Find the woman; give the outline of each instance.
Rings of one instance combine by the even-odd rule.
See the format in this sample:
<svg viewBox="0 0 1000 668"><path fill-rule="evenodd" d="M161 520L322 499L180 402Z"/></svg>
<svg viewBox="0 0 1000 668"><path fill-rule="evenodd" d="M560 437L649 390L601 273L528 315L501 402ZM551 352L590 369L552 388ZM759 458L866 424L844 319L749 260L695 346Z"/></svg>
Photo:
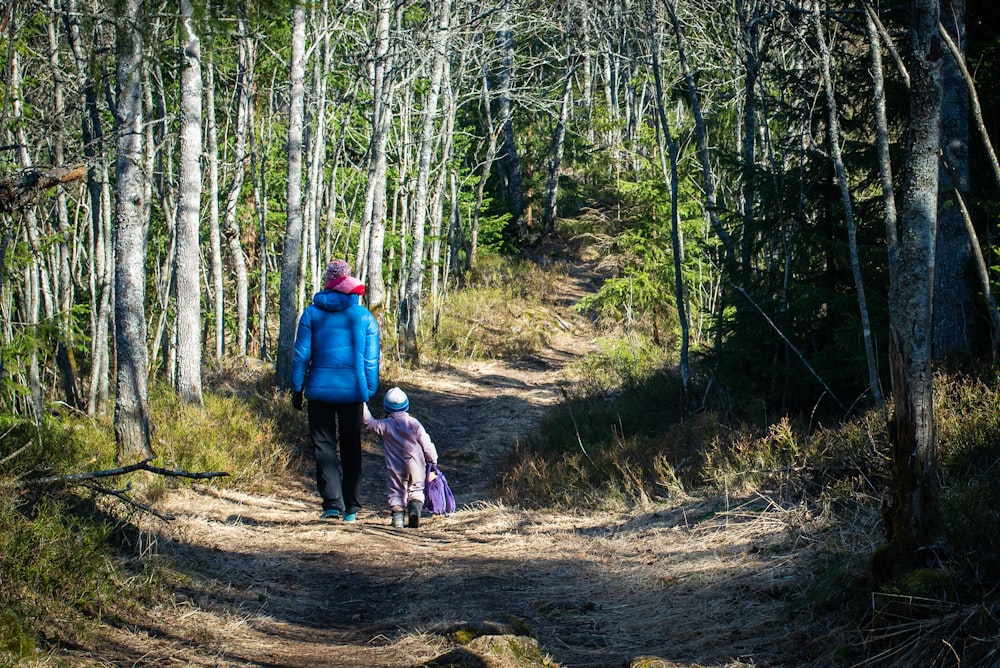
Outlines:
<svg viewBox="0 0 1000 668"><path fill-rule="evenodd" d="M361 505L359 500L362 462L361 437L363 406L378 391L380 344L377 322L369 310L360 304L359 299L364 293L364 284L350 276L350 267L345 260L333 260L327 267L324 278L324 290L315 295L312 304L303 312L297 331L290 382L293 406L301 411L303 397L308 400L307 409L310 433L315 451L317 488L322 500L322 517L354 522ZM337 455L338 432L340 449L339 460Z"/></svg>

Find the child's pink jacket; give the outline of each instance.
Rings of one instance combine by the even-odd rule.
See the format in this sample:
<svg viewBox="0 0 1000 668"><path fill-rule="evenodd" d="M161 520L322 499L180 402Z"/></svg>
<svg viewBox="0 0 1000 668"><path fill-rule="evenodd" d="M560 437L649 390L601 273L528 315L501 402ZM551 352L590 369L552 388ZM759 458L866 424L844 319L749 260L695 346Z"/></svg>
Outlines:
<svg viewBox="0 0 1000 668"><path fill-rule="evenodd" d="M387 417L382 419L374 419L365 403L363 414L364 426L382 437L388 480L388 489L390 506L403 506L408 499L424 501L424 488L427 463L437 463L438 453L430 437L420 422L404 411L389 413Z"/></svg>

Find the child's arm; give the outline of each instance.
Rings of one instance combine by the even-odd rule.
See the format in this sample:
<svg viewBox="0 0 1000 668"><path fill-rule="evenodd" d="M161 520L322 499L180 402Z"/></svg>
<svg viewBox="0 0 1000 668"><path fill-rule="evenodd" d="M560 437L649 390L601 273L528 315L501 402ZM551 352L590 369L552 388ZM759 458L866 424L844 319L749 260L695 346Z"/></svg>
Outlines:
<svg viewBox="0 0 1000 668"><path fill-rule="evenodd" d="M426 462L436 464L438 460L438 454L436 448L429 435L421 424L418 431L418 439L422 448Z"/></svg>
<svg viewBox="0 0 1000 668"><path fill-rule="evenodd" d="M368 408L367 403L363 403L363 423L366 428L371 430L375 430L378 426L377 420L373 417Z"/></svg>

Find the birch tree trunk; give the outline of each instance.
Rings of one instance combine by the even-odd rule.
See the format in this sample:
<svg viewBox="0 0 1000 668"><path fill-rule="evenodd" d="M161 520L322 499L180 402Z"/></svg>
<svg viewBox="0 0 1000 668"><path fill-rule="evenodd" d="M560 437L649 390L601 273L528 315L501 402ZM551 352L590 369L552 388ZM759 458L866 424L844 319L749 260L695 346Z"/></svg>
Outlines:
<svg viewBox="0 0 1000 668"><path fill-rule="evenodd" d="M478 250L478 240L480 219L484 197L485 186L493 165L497 152L497 134L491 109L492 104L491 100L488 74L484 72L482 76L482 101L487 145L484 154L483 162L477 185L475 206L473 212L470 234L470 249L468 261L468 267L474 267Z"/></svg>
<svg viewBox="0 0 1000 668"><path fill-rule="evenodd" d="M431 38L432 60L428 92L423 105L417 162L417 180L414 197L414 212L409 269L406 281L405 297L400 304L399 326L400 352L406 362L413 365L419 365L417 337L421 314L421 298L424 274L424 233L427 217L429 182L435 131L438 114L438 104L447 55L447 49L451 26L451 0L441 0L437 20L437 25Z"/></svg>
<svg viewBox="0 0 1000 668"><path fill-rule="evenodd" d="M75 408L80 408L82 403L77 382L76 363L74 353L74 336L71 317L71 307L74 302L74 284L72 274L70 241L76 238L69 224L67 194L60 188L54 198L53 226L60 237L58 243L53 244L49 253L50 257L54 311L53 316L60 324L60 332L56 340L56 358L62 380L64 398L67 404ZM52 74L53 88L52 92L53 122L51 145L53 166L61 169L65 164L66 109L58 30L59 11L54 0L49 0L50 19L47 24L47 32L49 43L49 63Z"/></svg>
<svg viewBox="0 0 1000 668"><path fill-rule="evenodd" d="M183 31L187 39L182 56L180 105L181 103L177 217L176 234L177 238L175 280L177 317L177 389L182 402L202 405L202 379L201 372L202 354L199 234L201 191L202 107L202 87L200 41L194 25L193 9L189 0L180 0Z"/></svg>
<svg viewBox="0 0 1000 668"><path fill-rule="evenodd" d="M114 419L118 462L124 463L152 458L147 389L147 365L145 305L145 232L143 188L143 121L141 96L142 30L140 25L143 7L142 0L125 0L117 28L116 88L118 125L115 194L115 298L116 403Z"/></svg>
<svg viewBox="0 0 1000 668"><path fill-rule="evenodd" d="M297 301L302 244L303 219L302 214L302 167L304 112L305 45L306 19L304 6L298 2L292 9L292 42L290 72L290 90L289 109L286 226L282 258L279 294L279 330L276 369L277 383L282 388L288 387L298 315Z"/></svg>
<svg viewBox="0 0 1000 668"><path fill-rule="evenodd" d="M81 133L86 161L89 166L87 177L90 213L87 255L90 304L91 369L87 408L88 415L94 416L107 401L109 393L109 330L112 284L110 273L112 264L111 251L110 201L108 171L105 155L103 133L94 82L88 66L74 0L67 0L64 17L67 27L67 36L78 78L83 82L83 94L84 112L81 116Z"/></svg>
<svg viewBox="0 0 1000 668"><path fill-rule="evenodd" d="M27 328L36 329L40 321L42 295L42 281L40 275L44 270L41 262L39 244L37 243L38 227L37 207L30 202L22 209L21 216L23 223L22 234L25 245L29 248L33 257L25 268L22 299L19 305L20 319ZM28 150L28 143L23 121L24 107L20 56L17 50L12 50L10 60L10 88L13 94L11 108L15 129L13 135L14 141L9 143L16 146L18 158L22 167L31 168L33 160ZM42 415L42 399L41 376L37 351L38 345L36 338L33 334L29 339L31 347L27 372L28 398L28 412L37 419Z"/></svg>
<svg viewBox="0 0 1000 668"><path fill-rule="evenodd" d="M208 227L210 244L210 259L209 266L212 291L212 309L214 325L216 359L221 359L225 353L224 296L223 266L220 217L218 128L216 122L214 64L210 54L207 66L207 85L205 91L208 177L209 217Z"/></svg>
<svg viewBox="0 0 1000 668"><path fill-rule="evenodd" d="M830 69L831 57L820 18L820 9L818 0L813 4L812 17L820 53L820 63L821 77L827 103L828 121L827 126L833 164L841 196L847 230L851 266L857 297L868 371L868 386L877 407L882 407L883 399L879 385L878 370L864 285L858 252L856 224L853 213L850 191L840 145L840 135L838 111Z"/></svg>
<svg viewBox="0 0 1000 668"><path fill-rule="evenodd" d="M546 182L545 201L542 219L543 235L550 235L554 233L557 214L558 182L564 153L566 128L569 119L570 103L570 95L572 88L572 78L577 66L573 65L568 67L564 76L560 110L546 163Z"/></svg>
<svg viewBox="0 0 1000 668"><path fill-rule="evenodd" d="M365 263L362 274L367 282L367 306L374 312L380 311L385 301L385 286L382 271L386 213L387 161L386 151L391 121L392 88L391 84L390 33L391 0L378 0L375 57L372 70L374 103L365 213L363 217L363 236L367 241L364 256Z"/></svg>
<svg viewBox="0 0 1000 668"><path fill-rule="evenodd" d="M690 332L686 304L686 292L682 271L684 251L680 232L679 201L678 150L672 135L665 107L666 100L663 87L660 60L660 44L658 32L652 34L652 65L655 87L657 117L659 124L661 163L664 173L664 177L669 189L671 210L671 241L675 286L674 295L681 332L679 359L683 391L687 394L690 382L689 346ZM667 160L663 159L663 150L665 144Z"/></svg>
<svg viewBox="0 0 1000 668"><path fill-rule="evenodd" d="M249 284L246 256L243 249L237 211L241 199L246 170L250 111L255 63L256 45L245 21L241 20L237 22L238 66L236 93L237 104L232 181L228 190L222 226L222 233L226 240L235 277L234 287L236 300L237 354L244 358L248 351Z"/></svg>
<svg viewBox="0 0 1000 668"><path fill-rule="evenodd" d="M524 200L525 196L521 163L516 144L513 120L513 82L514 56L513 19L508 3L504 2L498 10L498 25L496 38L500 51L501 62L498 77L498 123L502 139L500 151L497 158L500 175L502 193L508 204L518 238L522 241L527 241L529 234L529 228L524 209Z"/></svg>
<svg viewBox="0 0 1000 668"><path fill-rule="evenodd" d="M940 72L943 49L937 36L939 12L938 0L910 0L910 107L899 236L899 269L896 281L890 287L890 335L889 348L892 377L894 415L890 427L893 454L893 505L886 519L889 543L876 553L873 562L876 577L886 578L919 566L918 551L933 540L936 516L936 477L932 362L935 229L938 198L941 98Z"/></svg>
<svg viewBox="0 0 1000 668"><path fill-rule="evenodd" d="M694 119L699 161L701 165L706 212L713 230L722 242L727 262L731 268L737 269L735 248L731 236L722 224L718 211L715 173L711 162L706 125L702 112L694 76L687 59L684 37L672 2L665 0L675 36L677 47L677 54Z"/></svg>

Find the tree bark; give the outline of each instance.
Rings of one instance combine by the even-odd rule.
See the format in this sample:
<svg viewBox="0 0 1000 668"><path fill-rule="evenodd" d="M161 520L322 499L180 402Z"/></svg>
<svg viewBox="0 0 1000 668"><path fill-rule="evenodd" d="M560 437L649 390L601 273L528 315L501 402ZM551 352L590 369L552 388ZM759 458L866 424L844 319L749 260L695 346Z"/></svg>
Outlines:
<svg viewBox="0 0 1000 668"><path fill-rule="evenodd" d="M889 543L877 552L873 563L876 577L884 579L919 566L918 550L932 542L936 517L936 477L932 364L935 233L938 194L941 98L940 70L943 50L938 33L939 0L911 0L910 21L910 107L899 236L899 270L896 282L890 286L890 336L889 347L892 376L894 417L890 427L893 455L893 503L887 521Z"/></svg>
<svg viewBox="0 0 1000 668"><path fill-rule="evenodd" d="M281 267L279 295L279 330L276 371L278 385L282 388L288 387L298 315L297 300L302 244L303 219L302 212L302 162L303 150L305 54L305 8L300 2L292 8L292 45L290 69L290 84L288 146L286 226Z"/></svg>
<svg viewBox="0 0 1000 668"><path fill-rule="evenodd" d="M177 238L175 280L177 319L177 390L183 402L198 405L202 405L202 377L201 373L202 353L200 271L200 227L202 124L202 85L200 40L194 25L193 9L189 0L181 0L180 7L183 30L187 40L182 52L181 85L181 104L177 216L176 233Z"/></svg>
<svg viewBox="0 0 1000 668"><path fill-rule="evenodd" d="M501 190L510 210L518 239L523 242L528 240L529 234L528 222L525 216L525 196L521 162L516 143L513 120L513 80L514 58L513 19L508 3L504 2L498 11L498 26L496 36L501 56L500 70L498 77L498 123L502 138L497 160L500 174Z"/></svg>
<svg viewBox="0 0 1000 668"><path fill-rule="evenodd" d="M417 338L421 315L421 301L425 269L424 264L424 234L427 218L429 184L439 99L444 72L451 26L451 0L440 0L436 25L431 38L432 59L428 91L423 104L417 163L417 180L414 197L414 217L412 227L412 240L404 300L400 301L399 333L401 353L406 362L413 365L419 365Z"/></svg>
<svg viewBox="0 0 1000 668"><path fill-rule="evenodd" d="M362 272L367 284L367 298L368 308L378 315L385 304L385 284L382 272L386 215L387 159L386 151L391 121L392 86L390 79L392 75L390 49L390 23L392 4L389 0L377 0L377 16L375 58L372 69L374 107L372 117L372 130L365 210L362 226L362 235L367 243L363 250L365 263Z"/></svg>
<svg viewBox="0 0 1000 668"><path fill-rule="evenodd" d="M237 23L238 65L236 94L237 106L234 145L233 175L227 194L222 227L222 233L226 240L235 276L237 354L241 357L246 357L248 349L249 285L247 263L243 248L237 210L242 197L242 191L246 173L248 134L253 129L249 127L250 110L255 64L256 48L254 37L250 35L246 21L240 19Z"/></svg>
<svg viewBox="0 0 1000 668"><path fill-rule="evenodd" d="M681 333L679 360L683 392L687 394L690 382L689 345L690 331L686 306L686 291L683 279L682 267L683 263L683 249L680 231L679 208L678 150L672 135L665 107L665 96L663 87L660 60L660 44L658 31L652 35L652 66L655 88L657 120L659 124L661 163L666 183L669 190L671 215L671 242L675 285L674 294ZM664 144L666 149L667 161L663 155Z"/></svg>
<svg viewBox="0 0 1000 668"><path fill-rule="evenodd" d="M572 78L577 66L568 66L564 76L563 87L560 105L560 110L546 163L547 172L546 189L546 197L543 212L543 234L550 235L554 234L557 214L558 181L564 155L566 128L569 119L570 103L570 95L572 88Z"/></svg>
<svg viewBox="0 0 1000 668"><path fill-rule="evenodd" d="M143 7L142 0L125 0L117 28L116 88L117 100L117 150L115 196L115 318L116 403L114 420L118 463L143 460L152 457L147 390L147 365L145 305L145 235L143 175L143 120L141 95L142 31L140 24Z"/></svg>
<svg viewBox="0 0 1000 668"><path fill-rule="evenodd" d="M731 269L737 269L735 250L731 236L722 224L718 211L716 188L716 179L710 156L706 124L702 113L695 79L687 59L684 37L672 1L665 2L676 38L677 54L691 107L694 120L699 160L702 168L703 188L707 213L711 226L723 245L726 259Z"/></svg>
<svg viewBox="0 0 1000 668"><path fill-rule="evenodd" d="M205 90L207 159L208 169L209 220L208 225L210 248L209 269L212 291L212 310L214 326L215 352L216 359L221 359L225 353L225 323L222 241L220 218L218 129L216 121L214 64L210 54L207 66L207 85Z"/></svg>

